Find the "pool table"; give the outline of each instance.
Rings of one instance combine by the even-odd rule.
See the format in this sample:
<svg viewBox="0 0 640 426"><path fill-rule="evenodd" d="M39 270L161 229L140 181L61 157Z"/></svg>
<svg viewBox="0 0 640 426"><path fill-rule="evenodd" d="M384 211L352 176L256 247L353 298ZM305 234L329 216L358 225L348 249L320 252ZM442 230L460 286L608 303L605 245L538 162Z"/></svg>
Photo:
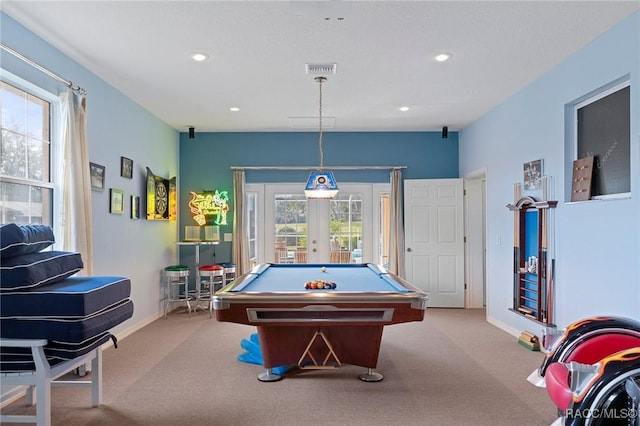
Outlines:
<svg viewBox="0 0 640 426"><path fill-rule="evenodd" d="M375 371L384 327L388 325L423 320L426 308L427 294L381 267L371 264L260 264L216 293L213 301L216 319L220 321L256 326L265 370L257 379L264 381L280 380L282 375L273 373L273 367L296 365L300 368L318 369L339 367L342 363L366 367L368 372L359 376L361 380L373 382L382 380L383 376ZM326 283L335 283L335 288L306 289L305 284L320 280Z"/></svg>

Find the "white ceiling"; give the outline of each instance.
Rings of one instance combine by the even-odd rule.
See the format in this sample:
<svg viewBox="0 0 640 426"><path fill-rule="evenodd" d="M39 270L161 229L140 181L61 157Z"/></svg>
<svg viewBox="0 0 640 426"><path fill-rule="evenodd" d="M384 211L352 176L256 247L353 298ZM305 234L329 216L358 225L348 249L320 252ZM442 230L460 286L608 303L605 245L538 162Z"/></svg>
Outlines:
<svg viewBox="0 0 640 426"><path fill-rule="evenodd" d="M197 131L277 131L310 130L292 127L292 117L315 117L310 124L317 129L319 90L313 77L305 74L305 63L337 63L337 72L323 86L324 129L335 117L333 131L411 131L438 130L446 124L451 131L463 128L640 8L640 1L318 1L2 1L0 9L179 131L193 125ZM198 64L189 58L194 51L208 52L210 59ZM450 61L438 64L432 57L444 51L454 54ZM403 104L412 107L407 113L398 111ZM240 108L240 112L230 112L232 106Z"/></svg>

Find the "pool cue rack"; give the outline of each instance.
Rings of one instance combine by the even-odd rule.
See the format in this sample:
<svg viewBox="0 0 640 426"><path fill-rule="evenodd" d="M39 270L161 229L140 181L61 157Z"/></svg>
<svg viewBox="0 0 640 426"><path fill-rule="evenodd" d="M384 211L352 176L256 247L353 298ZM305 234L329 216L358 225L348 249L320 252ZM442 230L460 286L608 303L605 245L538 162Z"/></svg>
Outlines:
<svg viewBox="0 0 640 426"><path fill-rule="evenodd" d="M511 310L525 317L546 325L553 324L553 259L548 260L549 239L549 210L556 207L558 202L546 200L546 190L547 180L545 175L543 179L543 201L530 196L521 196L520 184L516 184L514 195L515 203L505 206L514 213L514 248L513 263L514 267L513 300L513 306Z"/></svg>

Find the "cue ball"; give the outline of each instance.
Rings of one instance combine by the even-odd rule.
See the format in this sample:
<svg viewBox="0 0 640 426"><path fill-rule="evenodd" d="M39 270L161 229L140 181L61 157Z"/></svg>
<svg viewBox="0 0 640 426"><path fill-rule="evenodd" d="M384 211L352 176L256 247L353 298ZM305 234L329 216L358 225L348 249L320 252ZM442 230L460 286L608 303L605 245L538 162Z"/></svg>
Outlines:
<svg viewBox="0 0 640 426"><path fill-rule="evenodd" d="M327 268L324 266L322 266L321 269L322 272L326 272Z"/></svg>

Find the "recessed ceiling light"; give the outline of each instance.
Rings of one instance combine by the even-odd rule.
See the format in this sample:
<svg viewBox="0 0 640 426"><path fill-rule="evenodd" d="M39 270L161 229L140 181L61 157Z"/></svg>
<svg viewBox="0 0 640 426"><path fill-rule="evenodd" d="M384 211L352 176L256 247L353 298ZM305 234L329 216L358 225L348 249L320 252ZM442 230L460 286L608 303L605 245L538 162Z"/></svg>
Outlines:
<svg viewBox="0 0 640 426"><path fill-rule="evenodd" d="M408 106L402 106L398 109L400 109L400 111L405 112L410 110L411 108Z"/></svg>
<svg viewBox="0 0 640 426"><path fill-rule="evenodd" d="M209 57L210 56L204 53L198 52L192 54L191 57L194 61L201 62L207 60Z"/></svg>
<svg viewBox="0 0 640 426"><path fill-rule="evenodd" d="M441 53L435 56L435 60L439 62L443 62L446 61L451 58L452 55L448 53Z"/></svg>
<svg viewBox="0 0 640 426"><path fill-rule="evenodd" d="M240 108L236 107L230 107L230 111L235 112L241 111L240 110Z"/></svg>

